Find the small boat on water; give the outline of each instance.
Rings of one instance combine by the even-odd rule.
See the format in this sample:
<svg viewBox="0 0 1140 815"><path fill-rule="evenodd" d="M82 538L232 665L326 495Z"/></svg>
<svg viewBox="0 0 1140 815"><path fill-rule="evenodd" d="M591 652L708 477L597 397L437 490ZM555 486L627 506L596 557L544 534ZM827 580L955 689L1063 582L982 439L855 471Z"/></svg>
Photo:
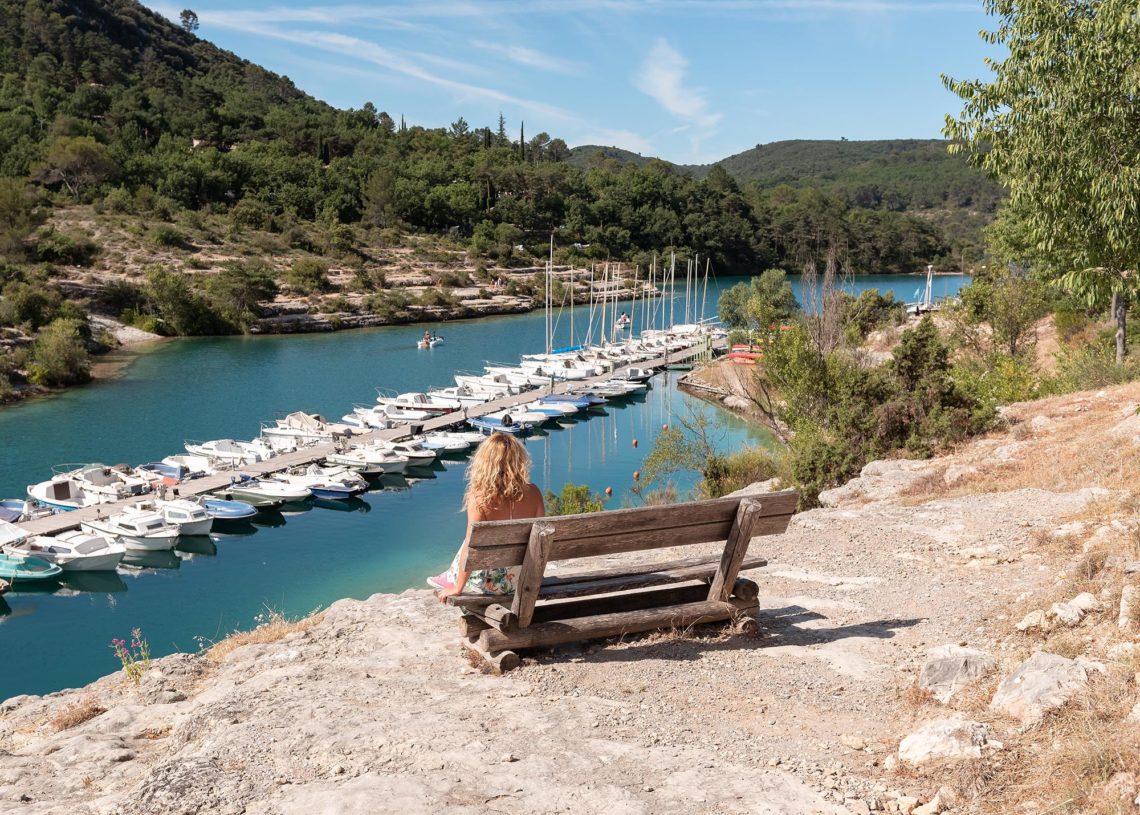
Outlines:
<svg viewBox="0 0 1140 815"><path fill-rule="evenodd" d="M63 532L54 537L44 536L27 536L24 531L12 525L0 526L0 549L7 555L41 559L57 566L66 571L97 571L114 570L124 556L125 547L102 536L89 534L76 530Z"/></svg>
<svg viewBox="0 0 1140 815"><path fill-rule="evenodd" d="M158 551L174 549L179 533L178 527L167 522L163 516L155 511L128 508L122 512L106 517L81 522L81 529L89 534L100 535L122 543L129 551Z"/></svg>
<svg viewBox="0 0 1140 815"><path fill-rule="evenodd" d="M232 466L205 456L188 454L178 454L164 457L161 461L154 466L162 465L166 472L183 472L182 480L216 474L220 471L231 470Z"/></svg>
<svg viewBox="0 0 1140 815"><path fill-rule="evenodd" d="M242 473L239 477L231 477L230 484L215 491L227 499L243 501L257 508L277 507L287 502L306 500L312 493L306 488L269 478L255 478Z"/></svg>
<svg viewBox="0 0 1140 815"><path fill-rule="evenodd" d="M426 413L432 416L442 415L460 408L459 403L442 404L424 392L409 392L393 396L389 396L382 393L378 394L376 402L381 408L390 405L398 409Z"/></svg>
<svg viewBox="0 0 1140 815"><path fill-rule="evenodd" d="M358 445L350 448L336 451L326 456L325 461L328 465L346 467L364 475L377 475L402 472L408 464L408 458L389 450L369 445Z"/></svg>
<svg viewBox="0 0 1140 815"><path fill-rule="evenodd" d="M496 432L501 432L513 435L528 435L531 431L530 426L513 421L509 424L504 424L502 419L490 416L467 419L469 424L486 435Z"/></svg>
<svg viewBox="0 0 1140 815"><path fill-rule="evenodd" d="M268 444L276 446L278 439L286 439L300 445L310 445L352 435L357 429L345 424L328 422L319 414L310 414L298 411L288 415L271 426L267 425L262 426L261 434Z"/></svg>
<svg viewBox="0 0 1140 815"><path fill-rule="evenodd" d="M44 505L33 499L6 499L0 500L0 520L16 523L34 520L39 518L48 517L56 513L56 509Z"/></svg>
<svg viewBox="0 0 1140 815"><path fill-rule="evenodd" d="M588 393L565 393L561 394L553 394L542 397L539 401L545 403L562 403L573 404L581 411L585 411L590 409L604 406L608 402L604 397Z"/></svg>
<svg viewBox="0 0 1140 815"><path fill-rule="evenodd" d="M217 439L206 441L197 441L189 440L184 443L184 447L188 453L218 460L240 467L244 464L251 464L267 460L276 454L265 442L258 440L250 442L232 439Z"/></svg>
<svg viewBox="0 0 1140 815"><path fill-rule="evenodd" d="M397 441L378 441L374 443L375 447L386 450L408 459L407 467L419 467L430 466L436 459L438 455L436 450L429 449L417 441L408 439Z"/></svg>
<svg viewBox="0 0 1140 815"><path fill-rule="evenodd" d="M654 374L653 370L648 368L630 367L616 378L621 380L641 383L648 382Z"/></svg>
<svg viewBox="0 0 1140 815"><path fill-rule="evenodd" d="M494 394L487 391L465 385L459 385L451 387L429 389L427 393L434 403L457 409L479 405L484 403L494 398Z"/></svg>
<svg viewBox="0 0 1140 815"><path fill-rule="evenodd" d="M136 495L142 495L150 490L150 483L144 478L129 472L129 468L111 467L100 464L64 464L54 466L52 479L27 486L27 495L43 505L59 509L68 510L121 500Z"/></svg>
<svg viewBox="0 0 1140 815"><path fill-rule="evenodd" d="M176 498L174 499L156 499L139 503L125 509L125 513L134 511L158 513L170 524L177 527L180 535L208 535L212 528L213 519L205 507L193 500Z"/></svg>
<svg viewBox="0 0 1140 815"><path fill-rule="evenodd" d="M308 489L314 497L328 499L347 499L368 490L368 483L360 474L343 467L321 467L316 464L311 464L307 467L299 468L282 473L278 476L283 482Z"/></svg>
<svg viewBox="0 0 1140 815"><path fill-rule="evenodd" d="M205 497L198 497L201 504L215 523L244 521L257 515L258 509L245 501Z"/></svg>
<svg viewBox="0 0 1140 815"><path fill-rule="evenodd" d="M421 349L428 349L436 347L443 343L443 337L437 334L425 332L425 336L417 342L417 347Z"/></svg>
<svg viewBox="0 0 1140 815"><path fill-rule="evenodd" d="M58 578L62 571L59 566L37 557L30 557L0 553L0 578L12 585L17 581L48 581Z"/></svg>

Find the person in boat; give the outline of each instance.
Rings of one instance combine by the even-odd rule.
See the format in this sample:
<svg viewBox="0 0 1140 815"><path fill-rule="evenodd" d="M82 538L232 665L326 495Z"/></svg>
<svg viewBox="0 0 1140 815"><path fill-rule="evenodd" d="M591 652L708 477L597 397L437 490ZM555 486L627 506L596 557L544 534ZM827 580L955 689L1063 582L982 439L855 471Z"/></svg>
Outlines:
<svg viewBox="0 0 1140 815"><path fill-rule="evenodd" d="M504 427L510 427L514 425L514 421L512 416L508 413L505 413L502 418L501 422Z"/></svg>
<svg viewBox="0 0 1140 815"><path fill-rule="evenodd" d="M422 341L427 344L431 344L430 343L432 339L432 336L429 330L425 330Z"/></svg>
<svg viewBox="0 0 1140 815"><path fill-rule="evenodd" d="M428 584L436 588L441 602L449 596L462 592L490 594L514 593L518 567L483 569L464 571L462 565L466 557L472 525L480 521L544 517L545 512L541 490L529 480L530 458L523 445L509 434L494 433L479 445L466 470L467 488L464 498L464 507L468 516L467 533L449 569L441 574L427 579Z"/></svg>

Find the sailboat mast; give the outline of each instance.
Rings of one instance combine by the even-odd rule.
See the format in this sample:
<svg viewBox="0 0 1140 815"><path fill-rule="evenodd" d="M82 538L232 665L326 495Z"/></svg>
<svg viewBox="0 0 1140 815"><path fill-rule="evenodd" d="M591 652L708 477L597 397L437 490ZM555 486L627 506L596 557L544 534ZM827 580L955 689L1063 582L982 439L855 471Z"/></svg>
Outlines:
<svg viewBox="0 0 1140 815"><path fill-rule="evenodd" d="M704 277L702 300L701 317L700 322L703 323L706 318L707 310L708 279L710 267L711 258L706 258L706 267Z"/></svg>
<svg viewBox="0 0 1140 815"><path fill-rule="evenodd" d="M671 255L670 278L670 296L669 319L669 328L672 328L674 324L675 294L675 252Z"/></svg>

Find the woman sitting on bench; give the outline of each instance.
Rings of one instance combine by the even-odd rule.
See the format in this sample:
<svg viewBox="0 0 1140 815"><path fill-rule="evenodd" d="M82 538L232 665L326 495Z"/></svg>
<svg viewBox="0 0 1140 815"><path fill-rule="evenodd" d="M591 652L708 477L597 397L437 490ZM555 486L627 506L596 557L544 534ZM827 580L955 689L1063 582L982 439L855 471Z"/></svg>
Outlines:
<svg viewBox="0 0 1140 815"><path fill-rule="evenodd" d="M509 594L514 592L517 567L484 569L467 572L461 568L467 553L472 524L480 521L517 519L543 517L545 513L541 492L537 486L529 481L530 458L523 445L512 436L502 433L494 433L479 445L466 470L467 488L463 501L468 517L467 534L449 569L444 573L427 579L428 584L436 588L441 602L447 597L465 591L488 594Z"/></svg>

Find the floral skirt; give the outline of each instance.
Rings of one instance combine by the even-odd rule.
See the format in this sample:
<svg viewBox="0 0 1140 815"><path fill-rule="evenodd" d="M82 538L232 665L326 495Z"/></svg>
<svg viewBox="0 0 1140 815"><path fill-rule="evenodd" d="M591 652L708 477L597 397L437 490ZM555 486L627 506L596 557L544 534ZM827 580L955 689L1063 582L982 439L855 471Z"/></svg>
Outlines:
<svg viewBox="0 0 1140 815"><path fill-rule="evenodd" d="M468 593L485 594L513 594L516 589L517 567L501 567L489 569L478 569L470 572L466 585L461 590ZM454 583L458 583L458 554L454 559L447 573L450 580Z"/></svg>

